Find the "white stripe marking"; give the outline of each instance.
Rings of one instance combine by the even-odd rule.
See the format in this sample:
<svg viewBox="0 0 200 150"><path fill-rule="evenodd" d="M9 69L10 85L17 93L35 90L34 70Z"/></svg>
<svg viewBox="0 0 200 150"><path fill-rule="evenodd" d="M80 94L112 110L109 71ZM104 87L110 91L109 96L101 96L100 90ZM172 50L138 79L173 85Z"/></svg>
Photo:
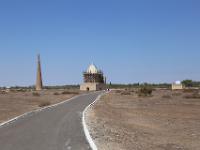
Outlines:
<svg viewBox="0 0 200 150"><path fill-rule="evenodd" d="M57 106L62 104L65 103L66 103L74 99L84 95L90 95L88 94L80 94L82 95L78 95L66 100L59 103L48 106L41 108L39 108L39 109L28 112L25 113L9 120L2 123L0 123L0 128L6 125L14 122L21 118L27 117L28 115L32 115L31 114L40 112L46 109L50 109Z"/></svg>
<svg viewBox="0 0 200 150"><path fill-rule="evenodd" d="M105 94L106 93L103 93L101 94L97 97L95 101L88 105L84 110L82 114L82 123L84 132L87 140L92 150L98 150L97 147L94 142L90 134L85 121L85 116L86 112L89 108L90 107L96 103L96 101L98 101L101 97L101 96Z"/></svg>

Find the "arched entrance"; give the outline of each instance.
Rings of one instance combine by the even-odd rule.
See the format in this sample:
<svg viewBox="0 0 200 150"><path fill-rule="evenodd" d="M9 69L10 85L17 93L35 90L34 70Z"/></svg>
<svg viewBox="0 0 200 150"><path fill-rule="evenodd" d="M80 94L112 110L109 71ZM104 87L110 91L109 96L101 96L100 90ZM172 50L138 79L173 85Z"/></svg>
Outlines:
<svg viewBox="0 0 200 150"><path fill-rule="evenodd" d="M90 90L88 86L86 89L88 92Z"/></svg>

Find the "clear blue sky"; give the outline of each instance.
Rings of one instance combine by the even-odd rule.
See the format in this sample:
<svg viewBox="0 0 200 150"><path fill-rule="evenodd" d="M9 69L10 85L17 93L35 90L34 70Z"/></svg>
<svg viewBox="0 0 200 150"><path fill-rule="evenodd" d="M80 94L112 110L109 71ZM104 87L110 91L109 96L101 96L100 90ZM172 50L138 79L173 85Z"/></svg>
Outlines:
<svg viewBox="0 0 200 150"><path fill-rule="evenodd" d="M82 72L92 61L103 70L109 81L116 83L155 82L171 82L188 78L195 80L200 80L200 1L196 0L136 0L54 0L0 0L0 86L21 85L34 85L36 76L36 57L37 53L41 54L44 83L47 85L77 84L82 82Z"/></svg>

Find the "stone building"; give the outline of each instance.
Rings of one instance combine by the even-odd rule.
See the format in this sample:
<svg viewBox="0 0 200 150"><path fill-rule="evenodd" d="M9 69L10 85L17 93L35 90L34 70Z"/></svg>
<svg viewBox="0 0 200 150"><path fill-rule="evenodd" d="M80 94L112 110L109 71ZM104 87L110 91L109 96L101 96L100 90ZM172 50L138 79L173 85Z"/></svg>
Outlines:
<svg viewBox="0 0 200 150"><path fill-rule="evenodd" d="M94 91L105 90L106 88L106 83L105 83L106 78L104 76L102 71L97 69L97 67L93 64L91 64L86 71L83 72L84 83L80 85L80 90L87 91Z"/></svg>
<svg viewBox="0 0 200 150"><path fill-rule="evenodd" d="M179 81L175 81L177 82L172 83L172 90L182 90L184 88L182 83Z"/></svg>

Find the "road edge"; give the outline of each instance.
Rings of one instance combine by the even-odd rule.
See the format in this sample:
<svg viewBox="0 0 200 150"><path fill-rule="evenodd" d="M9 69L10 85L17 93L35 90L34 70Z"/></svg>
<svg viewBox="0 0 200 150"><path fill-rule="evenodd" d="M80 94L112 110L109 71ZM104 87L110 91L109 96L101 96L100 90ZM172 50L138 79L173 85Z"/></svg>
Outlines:
<svg viewBox="0 0 200 150"><path fill-rule="evenodd" d="M11 119L4 122L0 123L0 128L2 128L2 127L12 123L18 120L19 119L26 117L32 114L40 112L44 110L53 108L57 106L70 101L76 98L87 94L79 94L81 95L77 95L63 101L52 105L41 108L36 109L28 112L25 112L25 113L15 117Z"/></svg>
<svg viewBox="0 0 200 150"><path fill-rule="evenodd" d="M96 103L103 95L107 93L108 92L103 92L105 93L102 93L99 95L98 96L95 100L96 101L94 101L85 108L82 114L82 124L85 136L92 150L98 150L97 147L90 134L85 120L85 115L88 109Z"/></svg>

